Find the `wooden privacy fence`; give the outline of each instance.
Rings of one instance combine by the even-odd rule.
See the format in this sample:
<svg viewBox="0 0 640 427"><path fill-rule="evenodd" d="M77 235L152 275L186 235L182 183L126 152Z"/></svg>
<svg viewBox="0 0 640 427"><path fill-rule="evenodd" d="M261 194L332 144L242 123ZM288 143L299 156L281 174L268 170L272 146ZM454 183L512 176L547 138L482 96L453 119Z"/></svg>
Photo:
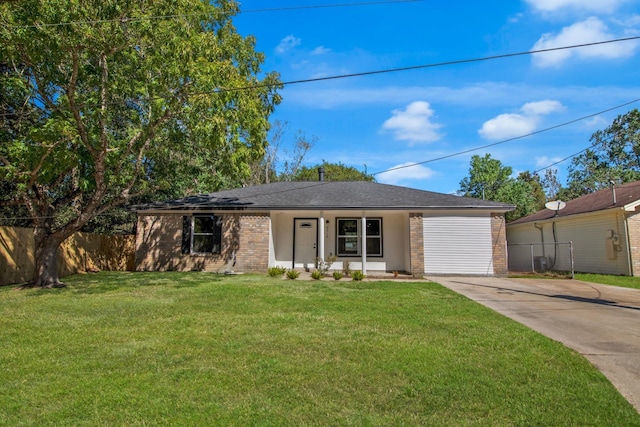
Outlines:
<svg viewBox="0 0 640 427"><path fill-rule="evenodd" d="M60 277L81 272L100 270L121 271L130 271L134 270L135 254L135 236L108 235L78 232L63 242L58 253L58 270ZM0 227L0 285L19 283L24 283L31 280L35 266L33 229L28 228L5 227Z"/></svg>

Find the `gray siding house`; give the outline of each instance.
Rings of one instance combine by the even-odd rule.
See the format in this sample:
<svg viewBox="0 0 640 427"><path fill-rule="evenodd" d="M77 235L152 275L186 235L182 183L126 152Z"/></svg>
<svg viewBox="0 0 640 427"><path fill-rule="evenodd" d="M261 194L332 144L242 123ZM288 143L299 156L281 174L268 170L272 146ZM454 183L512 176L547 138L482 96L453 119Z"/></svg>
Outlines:
<svg viewBox="0 0 640 427"><path fill-rule="evenodd" d="M635 276L640 275L640 197L640 182L632 182L595 192L567 202L566 207L558 211L545 209L507 224L507 236L509 244L509 266L511 271L521 271L530 268L532 262L529 250L516 250L516 245L543 244L551 249L547 255L540 254L535 261L539 264L541 255L545 265L557 264L556 269L570 271L569 258L564 256L555 261L553 249L555 242L571 242L573 247L575 271L580 272Z"/></svg>
<svg viewBox="0 0 640 427"><path fill-rule="evenodd" d="M507 273L506 231L504 214L515 207L506 204L370 182L317 182L281 182L223 191L134 207L138 215L136 243L136 269L140 271L193 270L224 272L265 272L269 267L280 266L290 269L314 269L318 259L336 258L330 269L340 270L347 261L351 269L373 275L377 272L407 272L418 277L429 274L486 275L503 275Z"/></svg>

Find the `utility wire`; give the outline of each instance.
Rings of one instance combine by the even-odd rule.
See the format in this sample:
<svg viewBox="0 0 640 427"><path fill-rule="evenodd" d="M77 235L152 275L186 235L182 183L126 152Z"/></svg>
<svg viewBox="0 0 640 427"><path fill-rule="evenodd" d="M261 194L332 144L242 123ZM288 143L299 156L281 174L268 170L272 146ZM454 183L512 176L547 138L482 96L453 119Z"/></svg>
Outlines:
<svg viewBox="0 0 640 427"><path fill-rule="evenodd" d="M193 92L184 95L185 97L217 94L228 92L233 92L290 85L366 76L414 70L441 67L469 63L487 61L548 52L615 43L640 39L640 36L631 36L633 37L620 38L588 43L521 52L511 53L482 57L449 61L404 67L386 69L330 76L297 80L275 83L268 83L251 85L234 88L218 88L209 91ZM80 104L74 108L94 108L102 106L98 104ZM127 100L107 102L105 105L116 105L128 102ZM58 106L57 110L70 109L70 107L62 106ZM152 97L148 101L164 99L163 97ZM13 113L2 113L0 116L9 116L14 115Z"/></svg>
<svg viewBox="0 0 640 427"><path fill-rule="evenodd" d="M214 13L196 12L198 13L159 15L153 15L137 17L124 17L113 19L74 21L55 23L44 23L25 25L7 25L7 27L17 29L24 28L55 27L86 24L92 25L97 24L120 22L137 22L147 20L164 20L188 17L201 16L207 16ZM273 8L239 10L239 14L273 12L312 9L367 6L400 3L422 2L424 0L383 0L381 1L373 1L349 3L341 3L325 5L308 5ZM220 10L215 10L214 14L221 15L225 12Z"/></svg>
<svg viewBox="0 0 640 427"><path fill-rule="evenodd" d="M618 109L637 102L640 101L640 98L633 100L604 110L575 119L559 124L555 125L526 134L510 138L493 143L454 153L439 157L423 161L395 167L370 174L374 176L384 173L416 166L441 160L495 146L545 132L572 124L613 110ZM584 151L586 151L586 149L569 157L569 158L579 154ZM561 161L567 160L566 158Z"/></svg>
<svg viewBox="0 0 640 427"><path fill-rule="evenodd" d="M449 61L419 65L378 70L338 75L305 79L288 81L277 84L263 84L233 88L222 88L212 91L191 93L191 95L209 94L216 92L224 92L237 91L260 88L283 85L282 86L297 84L324 81L372 75L439 67L486 61L556 51L574 49L584 47L594 46L640 39L640 36L632 36L630 37L620 38L588 43L534 50L511 53L482 57Z"/></svg>

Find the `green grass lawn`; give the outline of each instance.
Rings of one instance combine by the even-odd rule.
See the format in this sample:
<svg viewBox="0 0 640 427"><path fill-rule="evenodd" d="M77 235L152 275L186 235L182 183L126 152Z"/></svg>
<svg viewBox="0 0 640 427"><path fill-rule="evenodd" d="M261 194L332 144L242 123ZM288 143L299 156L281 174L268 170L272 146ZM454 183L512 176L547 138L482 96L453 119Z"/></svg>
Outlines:
<svg viewBox="0 0 640 427"><path fill-rule="evenodd" d="M575 279L588 282L604 284L617 286L631 288L640 289L640 277L621 276L609 275L598 274L582 273L575 273Z"/></svg>
<svg viewBox="0 0 640 427"><path fill-rule="evenodd" d="M219 276L203 273L103 273L66 277L67 289L19 291L9 287L0 288L0 426L146 426L169 425L194 426L224 425L291 426L316 425L543 426L640 425L640 416L601 374L575 352L438 285L412 282L355 282L282 280L253 275Z"/></svg>

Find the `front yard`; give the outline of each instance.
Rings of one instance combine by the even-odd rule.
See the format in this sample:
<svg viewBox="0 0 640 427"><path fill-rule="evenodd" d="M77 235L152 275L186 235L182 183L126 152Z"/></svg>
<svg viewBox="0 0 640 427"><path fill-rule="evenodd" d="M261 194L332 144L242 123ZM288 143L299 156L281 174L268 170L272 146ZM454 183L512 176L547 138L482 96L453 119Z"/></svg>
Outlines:
<svg viewBox="0 0 640 427"><path fill-rule="evenodd" d="M608 381L583 358L567 348L438 285L412 282L327 282L283 280L254 275L220 276L204 273L101 273L66 277L66 289L17 291L12 287L0 288L1 331L0 335L0 425L68 426L219 425L436 425L441 426L640 425L640 416L618 393Z"/></svg>

